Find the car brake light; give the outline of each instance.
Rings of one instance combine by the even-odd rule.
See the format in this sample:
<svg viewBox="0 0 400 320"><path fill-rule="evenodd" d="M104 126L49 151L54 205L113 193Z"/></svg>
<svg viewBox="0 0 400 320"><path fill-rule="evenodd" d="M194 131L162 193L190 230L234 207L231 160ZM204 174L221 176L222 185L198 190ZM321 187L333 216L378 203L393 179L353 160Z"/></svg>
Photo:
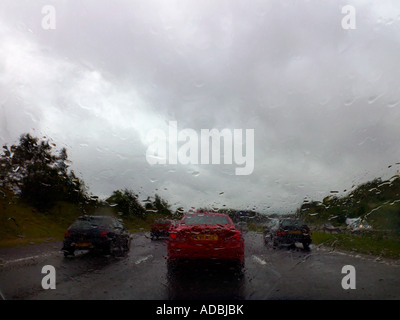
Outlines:
<svg viewBox="0 0 400 320"><path fill-rule="evenodd" d="M177 234L175 233L170 233L170 238L172 239L176 239L177 238Z"/></svg>
<svg viewBox="0 0 400 320"><path fill-rule="evenodd" d="M100 237L103 238L107 237L107 232L106 231L102 231L100 234Z"/></svg>
<svg viewBox="0 0 400 320"><path fill-rule="evenodd" d="M241 238L241 233L238 232L234 234L233 239L236 240L240 240Z"/></svg>

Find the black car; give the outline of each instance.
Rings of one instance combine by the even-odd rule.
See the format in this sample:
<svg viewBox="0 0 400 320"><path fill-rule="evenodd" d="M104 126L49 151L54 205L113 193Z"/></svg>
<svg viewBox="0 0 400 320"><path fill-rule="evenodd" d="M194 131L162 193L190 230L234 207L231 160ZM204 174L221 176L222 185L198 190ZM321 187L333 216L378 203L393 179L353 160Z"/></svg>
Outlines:
<svg viewBox="0 0 400 320"><path fill-rule="evenodd" d="M264 238L265 244L272 243L274 247L281 245L293 245L296 243L302 243L304 249L308 249L312 241L310 228L302 221L299 219L282 219L275 227L267 228L264 232Z"/></svg>
<svg viewBox="0 0 400 320"><path fill-rule="evenodd" d="M98 250L105 254L111 254L127 252L130 247L130 243L131 239L129 231L126 229L121 220L111 216L94 216L86 215L78 218L67 230L65 234L62 251L64 251L64 256L74 255L75 250Z"/></svg>

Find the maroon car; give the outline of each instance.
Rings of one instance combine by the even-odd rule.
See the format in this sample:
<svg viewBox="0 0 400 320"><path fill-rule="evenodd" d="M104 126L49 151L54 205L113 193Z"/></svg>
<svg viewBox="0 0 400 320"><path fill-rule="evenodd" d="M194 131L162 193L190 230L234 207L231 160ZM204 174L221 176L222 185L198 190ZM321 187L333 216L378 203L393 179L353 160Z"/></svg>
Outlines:
<svg viewBox="0 0 400 320"><path fill-rule="evenodd" d="M169 230L173 223L172 220L159 218L155 220L152 226L150 233L151 239L153 240L161 238L167 238L169 235Z"/></svg>

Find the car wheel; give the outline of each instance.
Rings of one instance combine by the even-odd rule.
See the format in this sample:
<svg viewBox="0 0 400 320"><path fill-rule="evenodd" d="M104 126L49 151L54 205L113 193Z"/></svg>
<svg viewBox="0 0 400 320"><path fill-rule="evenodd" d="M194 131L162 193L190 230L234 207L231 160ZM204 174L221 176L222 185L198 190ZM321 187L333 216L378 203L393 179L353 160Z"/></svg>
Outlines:
<svg viewBox="0 0 400 320"><path fill-rule="evenodd" d="M113 241L108 243L107 243L102 249L104 255L113 255L115 251L115 247L114 247L115 245Z"/></svg>
<svg viewBox="0 0 400 320"><path fill-rule="evenodd" d="M244 261L238 261L240 262L236 262L234 266L234 273L238 278L242 278L244 275L244 270L245 266Z"/></svg>
<svg viewBox="0 0 400 320"><path fill-rule="evenodd" d="M310 250L310 243L308 242L304 242L302 243L303 245L304 250Z"/></svg>
<svg viewBox="0 0 400 320"><path fill-rule="evenodd" d="M131 239L129 238L127 239L126 240L123 250L124 248L125 253L126 252L130 250L131 243Z"/></svg>
<svg viewBox="0 0 400 320"><path fill-rule="evenodd" d="M112 255L116 257L118 257L123 256L126 251L126 243L122 243L122 240L117 240L119 241L113 242L112 247Z"/></svg>
<svg viewBox="0 0 400 320"><path fill-rule="evenodd" d="M272 247L276 245L276 243L273 239L271 235L270 235L266 237L265 236L264 242L265 240L265 245L269 247Z"/></svg>
<svg viewBox="0 0 400 320"><path fill-rule="evenodd" d="M174 261L170 260L167 260L167 273L169 277L173 277L174 276L177 269L178 262L173 260Z"/></svg>

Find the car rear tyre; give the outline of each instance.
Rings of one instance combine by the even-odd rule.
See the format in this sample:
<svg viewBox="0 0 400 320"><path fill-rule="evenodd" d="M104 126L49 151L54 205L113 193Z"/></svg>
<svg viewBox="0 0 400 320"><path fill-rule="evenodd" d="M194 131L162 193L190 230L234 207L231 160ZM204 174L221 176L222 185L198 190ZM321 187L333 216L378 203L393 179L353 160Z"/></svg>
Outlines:
<svg viewBox="0 0 400 320"><path fill-rule="evenodd" d="M310 243L308 242L304 242L302 243L304 250L310 250Z"/></svg>
<svg viewBox="0 0 400 320"><path fill-rule="evenodd" d="M167 273L170 278L172 278L174 277L176 272L178 268L178 261L172 260L167 260Z"/></svg>
<svg viewBox="0 0 400 320"><path fill-rule="evenodd" d="M113 255L115 250L114 245L114 243L112 242L108 243L103 247L103 251L102 249L104 255Z"/></svg>
<svg viewBox="0 0 400 320"><path fill-rule="evenodd" d="M240 278L244 277L244 272L245 266L244 262L237 262L234 267L234 272L237 277Z"/></svg>
<svg viewBox="0 0 400 320"><path fill-rule="evenodd" d="M127 252L130 250L131 243L131 239L129 239L131 238L127 239L124 247L124 251Z"/></svg>

